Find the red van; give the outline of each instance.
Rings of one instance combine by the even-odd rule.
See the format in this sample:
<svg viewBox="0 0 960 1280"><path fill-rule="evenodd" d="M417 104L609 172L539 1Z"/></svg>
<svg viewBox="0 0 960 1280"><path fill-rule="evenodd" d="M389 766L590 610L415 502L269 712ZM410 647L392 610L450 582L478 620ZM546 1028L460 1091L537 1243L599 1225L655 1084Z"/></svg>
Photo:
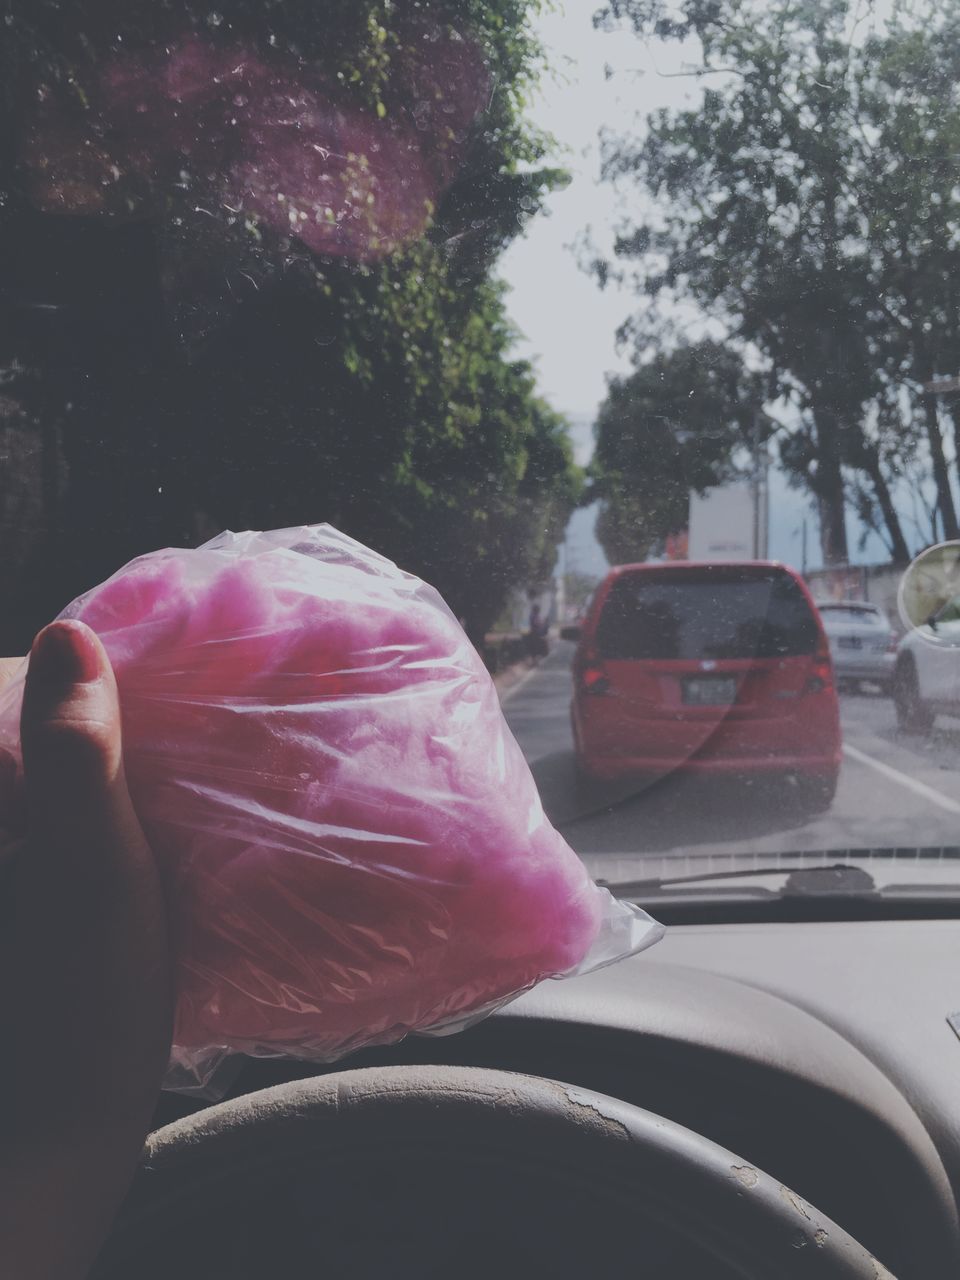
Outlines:
<svg viewBox="0 0 960 1280"><path fill-rule="evenodd" d="M817 610L800 576L776 562L704 563L624 565L611 570L594 595L581 628L574 664L573 730L579 773L592 780L663 774L679 769L715 773L792 775L809 804L826 809L834 797L841 758L839 712L829 648Z"/></svg>

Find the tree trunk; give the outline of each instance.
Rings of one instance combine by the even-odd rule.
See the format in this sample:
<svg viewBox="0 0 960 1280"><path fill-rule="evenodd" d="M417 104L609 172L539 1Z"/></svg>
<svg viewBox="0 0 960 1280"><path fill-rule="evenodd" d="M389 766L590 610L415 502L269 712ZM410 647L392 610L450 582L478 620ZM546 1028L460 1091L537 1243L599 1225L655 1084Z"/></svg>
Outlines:
<svg viewBox="0 0 960 1280"><path fill-rule="evenodd" d="M931 454L933 474L937 492L937 499L945 539L952 540L960 538L960 526L958 522L943 445L943 437L940 426L935 394L924 394L921 398L925 425Z"/></svg>
<svg viewBox="0 0 960 1280"><path fill-rule="evenodd" d="M824 564L828 566L846 564L849 557L845 521L845 494L839 447L839 426L836 415L832 410L818 406L813 412L816 425L818 465L815 488L818 500L821 548Z"/></svg>
<svg viewBox="0 0 960 1280"><path fill-rule="evenodd" d="M905 564L909 562L910 556L899 517L894 506L887 481L882 471L878 450L875 445L864 448L863 470L870 480L890 539L891 557L895 564Z"/></svg>

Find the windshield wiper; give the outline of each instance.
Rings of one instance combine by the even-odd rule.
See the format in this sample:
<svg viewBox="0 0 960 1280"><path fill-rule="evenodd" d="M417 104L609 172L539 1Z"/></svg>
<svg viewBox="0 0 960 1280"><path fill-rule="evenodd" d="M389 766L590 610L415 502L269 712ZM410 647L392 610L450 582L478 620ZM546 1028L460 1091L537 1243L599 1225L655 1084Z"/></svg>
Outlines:
<svg viewBox="0 0 960 1280"><path fill-rule="evenodd" d="M653 877L618 883L598 882L616 896L627 898L644 898L670 894L674 888L710 882L737 880L776 875L784 877L784 883L777 888L761 885L737 886L737 892L748 892L752 895L779 899L814 896L851 896L859 898L877 898L881 895L872 876L864 868L844 863L812 866L771 865L682 875Z"/></svg>

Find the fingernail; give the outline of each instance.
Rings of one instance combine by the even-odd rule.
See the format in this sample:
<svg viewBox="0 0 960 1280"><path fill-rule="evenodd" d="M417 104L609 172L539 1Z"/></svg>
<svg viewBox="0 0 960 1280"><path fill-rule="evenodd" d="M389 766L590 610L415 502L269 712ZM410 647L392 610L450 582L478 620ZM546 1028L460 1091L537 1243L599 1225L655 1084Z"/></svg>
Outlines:
<svg viewBox="0 0 960 1280"><path fill-rule="evenodd" d="M58 621L49 625L36 637L31 653L30 674L33 678L60 684L91 683L100 677L102 670L100 650L92 631L83 624L75 621Z"/></svg>

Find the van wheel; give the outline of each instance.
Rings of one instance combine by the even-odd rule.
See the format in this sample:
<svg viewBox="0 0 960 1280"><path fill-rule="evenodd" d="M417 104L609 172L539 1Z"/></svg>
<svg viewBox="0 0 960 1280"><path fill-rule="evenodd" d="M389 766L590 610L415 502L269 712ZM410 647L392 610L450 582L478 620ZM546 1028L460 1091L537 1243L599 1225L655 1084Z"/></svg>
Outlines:
<svg viewBox="0 0 960 1280"><path fill-rule="evenodd" d="M893 695L898 728L907 733L928 734L933 726L935 714L923 700L920 695L919 684L915 664L912 658L905 658L898 663L893 680Z"/></svg>
<svg viewBox="0 0 960 1280"><path fill-rule="evenodd" d="M578 757L574 771L575 777L573 795L578 817L602 810L605 806L606 793L610 784L598 778L582 765Z"/></svg>
<svg viewBox="0 0 960 1280"><path fill-rule="evenodd" d="M830 808L835 798L839 779L839 771L835 771L830 774L810 777L800 777L796 779L797 792L801 807L806 812L813 814L823 813Z"/></svg>

